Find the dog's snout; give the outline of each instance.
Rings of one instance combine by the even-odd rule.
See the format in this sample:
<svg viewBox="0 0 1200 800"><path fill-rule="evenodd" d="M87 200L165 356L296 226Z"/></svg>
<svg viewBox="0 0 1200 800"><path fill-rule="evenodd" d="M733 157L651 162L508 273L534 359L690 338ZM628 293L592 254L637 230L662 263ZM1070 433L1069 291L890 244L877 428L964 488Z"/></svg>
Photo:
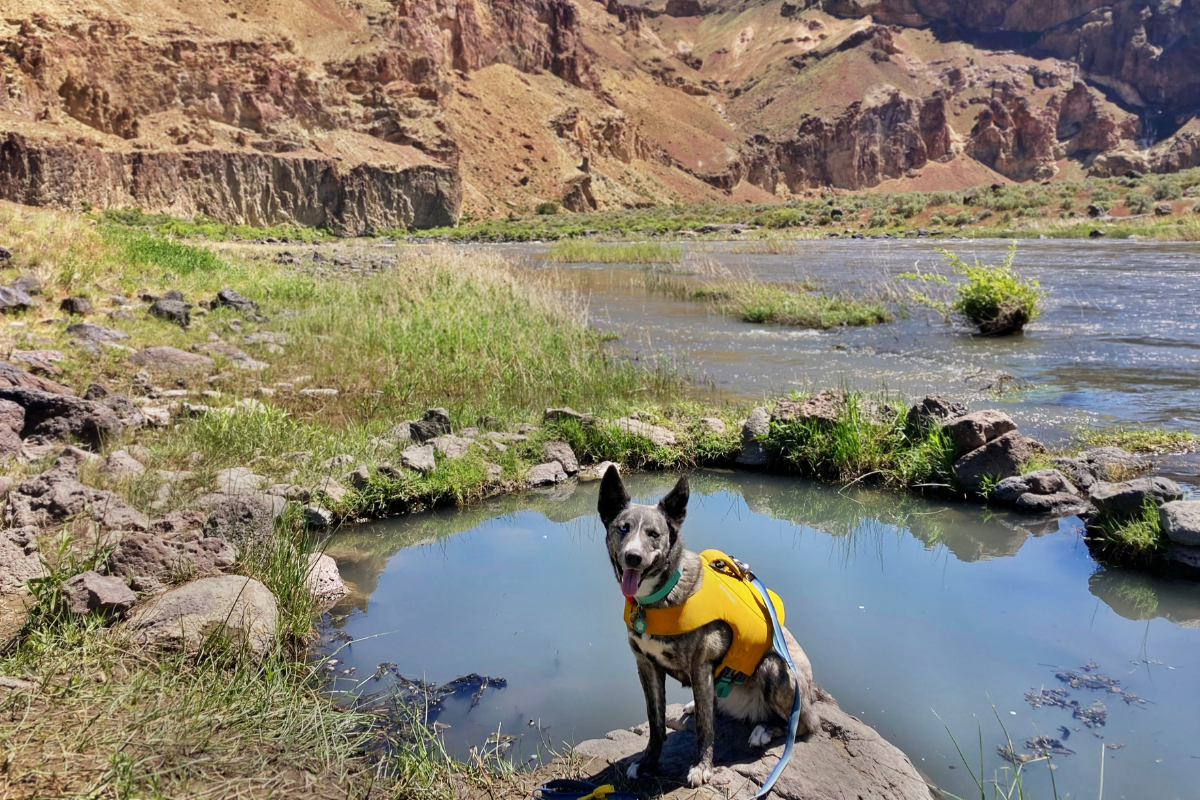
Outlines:
<svg viewBox="0 0 1200 800"><path fill-rule="evenodd" d="M624 555L624 561L626 568L633 569L637 569L642 565L643 559L642 555L640 553L632 552L626 552Z"/></svg>

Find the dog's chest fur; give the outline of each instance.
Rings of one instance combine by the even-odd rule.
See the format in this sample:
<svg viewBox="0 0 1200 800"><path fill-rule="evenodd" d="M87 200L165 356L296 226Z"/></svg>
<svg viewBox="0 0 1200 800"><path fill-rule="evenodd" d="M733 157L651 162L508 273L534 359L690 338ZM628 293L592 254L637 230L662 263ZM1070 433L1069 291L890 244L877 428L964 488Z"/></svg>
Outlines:
<svg viewBox="0 0 1200 800"><path fill-rule="evenodd" d="M629 637L630 647L637 653L643 656L686 686L690 686L690 677L685 670L680 668L686 665L680 661L681 653L677 652L677 645L671 641L672 637L659 637L648 634L638 634L630 632Z"/></svg>

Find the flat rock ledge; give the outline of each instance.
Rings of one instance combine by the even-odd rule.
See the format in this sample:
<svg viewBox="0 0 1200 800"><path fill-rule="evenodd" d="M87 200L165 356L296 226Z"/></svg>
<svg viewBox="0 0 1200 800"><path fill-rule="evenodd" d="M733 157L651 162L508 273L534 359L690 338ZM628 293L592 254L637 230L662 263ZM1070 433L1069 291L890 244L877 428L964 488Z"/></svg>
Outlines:
<svg viewBox="0 0 1200 800"><path fill-rule="evenodd" d="M872 728L842 711L832 697L818 688L817 711L822 723L819 731L797 741L789 763L770 794L779 800L830 800L834 798L856 798L860 800L927 800L936 796L908 758ZM783 750L782 737L765 751L749 748L748 737L755 726L718 714L714 758L714 774L711 783L699 790L687 789L685 781L688 769L695 763L695 738L683 716L683 705L670 705L667 710L668 734L660 761L660 775L642 782L649 784L660 778L680 782L681 788L664 793L662 797L715 798L742 800L752 797L778 761ZM616 764L621 774L648 744L648 725L644 723L634 728L612 731L602 739L586 740L574 748L574 757L589 760L583 771L597 774Z"/></svg>

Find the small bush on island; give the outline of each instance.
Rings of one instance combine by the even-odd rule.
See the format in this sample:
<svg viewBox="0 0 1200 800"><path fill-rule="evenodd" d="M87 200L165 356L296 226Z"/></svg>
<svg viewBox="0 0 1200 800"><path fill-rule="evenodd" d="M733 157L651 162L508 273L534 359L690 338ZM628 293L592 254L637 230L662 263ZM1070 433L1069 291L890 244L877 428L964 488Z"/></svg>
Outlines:
<svg viewBox="0 0 1200 800"><path fill-rule="evenodd" d="M551 201L547 201L538 204L535 208L535 213L542 216L559 214L559 207L557 203Z"/></svg>
<svg viewBox="0 0 1200 800"><path fill-rule="evenodd" d="M956 286L953 299L941 299L914 290L911 294L917 301L950 315L960 316L976 327L981 335L1006 335L1020 332L1041 313L1040 303L1044 293L1036 279L1022 279L1012 267L1016 253L1015 243L1010 246L1002 265L985 264L977 259L970 264L949 250L938 248L945 262L957 274L967 279ZM949 285L949 278L941 273L909 272L900 274L899 278L937 285Z"/></svg>

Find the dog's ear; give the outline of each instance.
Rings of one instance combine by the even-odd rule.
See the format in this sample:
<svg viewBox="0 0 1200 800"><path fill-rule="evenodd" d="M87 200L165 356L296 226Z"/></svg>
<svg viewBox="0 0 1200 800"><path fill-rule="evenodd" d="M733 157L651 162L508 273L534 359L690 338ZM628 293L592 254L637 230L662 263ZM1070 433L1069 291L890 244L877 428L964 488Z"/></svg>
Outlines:
<svg viewBox="0 0 1200 800"><path fill-rule="evenodd" d="M679 530L685 520L690 491L688 477L683 475L669 493L660 500L658 505L661 512L667 517L675 531Z"/></svg>
<svg viewBox="0 0 1200 800"><path fill-rule="evenodd" d="M629 506L630 500L620 476L618 468L614 465L609 465L602 478L599 492L598 505L598 511L602 522L607 527L615 518L619 514Z"/></svg>

